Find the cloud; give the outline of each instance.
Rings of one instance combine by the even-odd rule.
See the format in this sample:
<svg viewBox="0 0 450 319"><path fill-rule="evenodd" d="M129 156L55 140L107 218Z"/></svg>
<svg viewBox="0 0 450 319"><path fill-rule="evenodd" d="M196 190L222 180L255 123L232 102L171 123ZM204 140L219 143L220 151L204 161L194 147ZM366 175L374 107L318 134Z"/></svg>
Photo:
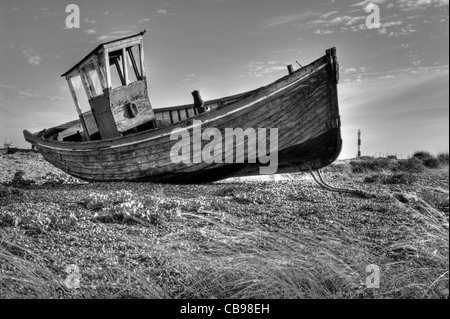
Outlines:
<svg viewBox="0 0 450 319"><path fill-rule="evenodd" d="M364 67L353 67L347 68L341 67L341 73L343 76L343 83L361 82L370 78L376 78L380 74L366 73L371 69L366 67L362 66Z"/></svg>
<svg viewBox="0 0 450 319"><path fill-rule="evenodd" d="M76 113L73 107L73 103L68 88L63 92L59 90L56 85L54 90L47 90L33 89L25 85L11 85L4 83L0 85L0 135L7 136L9 140L13 140L18 147L30 147L24 140L22 132L24 128L32 132L58 125L67 122L76 118Z"/></svg>
<svg viewBox="0 0 450 319"><path fill-rule="evenodd" d="M330 35L336 33L336 31L332 30L324 30L318 29L314 31L314 34L319 35Z"/></svg>
<svg viewBox="0 0 450 319"><path fill-rule="evenodd" d="M353 17L347 21L346 25L349 26L353 25L359 21L364 20L367 18L364 16L356 16L358 17Z"/></svg>
<svg viewBox="0 0 450 319"><path fill-rule="evenodd" d="M315 17L320 15L320 13L316 13L311 11L312 10L308 10L306 11L298 14L294 14L275 17L270 19L266 20L265 25L266 28L281 26L279 25L284 25L290 23L304 20L311 17Z"/></svg>
<svg viewBox="0 0 450 319"><path fill-rule="evenodd" d="M389 25L389 22L388 24L384 24L382 28L379 29L379 33L381 34L385 34L390 37L408 36L409 34L417 32L415 31L417 30L413 28L413 25L408 25L394 31L392 31L388 32L386 28L387 27L397 25L401 25L401 23L399 24L393 24Z"/></svg>
<svg viewBox="0 0 450 319"><path fill-rule="evenodd" d="M149 22L151 19L152 18L144 18L137 21L142 24L145 23Z"/></svg>
<svg viewBox="0 0 450 319"><path fill-rule="evenodd" d="M155 16L165 17L168 16L175 16L175 14L171 13L170 13L165 9L159 9L158 8L157 13Z"/></svg>
<svg viewBox="0 0 450 319"><path fill-rule="evenodd" d="M343 125L342 129L344 144L342 157L353 157L356 153L356 149L352 141L356 140L356 133L359 128L363 131L363 150L366 155L371 155L378 151L408 154L420 148L426 148L433 152L441 151L445 145L448 149L448 66L435 68L414 68L385 73L374 79L360 82L355 81L348 84L343 83L340 87L340 111Z"/></svg>
<svg viewBox="0 0 450 319"><path fill-rule="evenodd" d="M115 31L111 32L108 34L100 36L97 39L98 42L104 42L112 40L119 38L125 37L133 34L134 32L130 30L118 30L120 31Z"/></svg>
<svg viewBox="0 0 450 319"><path fill-rule="evenodd" d="M388 0L366 0L359 2L352 5L350 6L354 7L359 6L365 7L370 4L381 4L387 1Z"/></svg>
<svg viewBox="0 0 450 319"><path fill-rule="evenodd" d="M286 66L281 64L281 62L275 61L270 61L266 62L260 61L251 61L245 68L247 69L247 73L245 76L258 78L270 74L282 71L286 71Z"/></svg>
<svg viewBox="0 0 450 319"><path fill-rule="evenodd" d="M2 50L11 49L15 47L13 44L6 44L4 45L0 45L0 50Z"/></svg>
<svg viewBox="0 0 450 319"><path fill-rule="evenodd" d="M196 77L196 74L192 73L193 74L186 74L182 80L184 82L189 82L193 81Z"/></svg>
<svg viewBox="0 0 450 319"><path fill-rule="evenodd" d="M359 21L364 20L367 18L364 16L350 16L346 15L348 16L339 16L334 18L330 20L325 20L321 19L308 22L309 26L310 25L320 26L325 28L335 26L343 25L347 25L348 26L353 25Z"/></svg>
<svg viewBox="0 0 450 319"><path fill-rule="evenodd" d="M336 10L322 15L320 15L322 16L320 17L325 19L332 15L336 14L337 13L339 12Z"/></svg>
<svg viewBox="0 0 450 319"><path fill-rule="evenodd" d="M386 28L389 27L394 26L401 25L404 23L401 21L394 21L392 22L382 23L382 26Z"/></svg>
<svg viewBox="0 0 450 319"><path fill-rule="evenodd" d="M373 71L369 68L364 67L344 69L345 68L341 68L342 71L341 74L345 75L344 83L364 82L371 83L374 81L385 79L402 78L406 78L411 75L421 74L425 76L435 74L448 72L448 65L440 65L425 67L420 67L421 61L413 56L408 56L410 61L413 66L408 68L399 69L395 69L387 71L380 71L382 72Z"/></svg>
<svg viewBox="0 0 450 319"><path fill-rule="evenodd" d="M62 102L67 100L67 98L61 95L60 92L39 91L22 87L14 86L15 85L0 84L0 88L6 99L10 101L19 100L25 101L26 100L45 100L55 102ZM67 91L65 95L67 96Z"/></svg>
<svg viewBox="0 0 450 319"><path fill-rule="evenodd" d="M340 24L347 21L349 21L353 18L350 16L340 16L342 17L337 17L329 21L329 24L333 25L336 24Z"/></svg>
<svg viewBox="0 0 450 319"><path fill-rule="evenodd" d="M344 16L339 16L329 20L322 19L310 21L308 23L308 27L312 27L316 28L313 34L320 35L326 35L339 33L344 33L350 31L355 32L367 28L365 24L359 25L355 25L367 18L364 16L352 16L346 15Z"/></svg>
<svg viewBox="0 0 450 319"><path fill-rule="evenodd" d="M357 72L357 69L353 68L347 68L349 69L345 69L343 73L346 74L350 73L354 73Z"/></svg>
<svg viewBox="0 0 450 319"><path fill-rule="evenodd" d="M84 33L91 35L93 35L97 34L97 30L95 29L87 29L89 30L85 30Z"/></svg>
<svg viewBox="0 0 450 319"><path fill-rule="evenodd" d="M38 14L34 16L34 19L49 18L55 16L59 15L58 14L56 11L52 11L49 9L44 7L38 10Z"/></svg>
<svg viewBox="0 0 450 319"><path fill-rule="evenodd" d="M29 64L36 67L39 66L42 59L40 55L35 51L31 48L27 48L23 50L22 53L26 59Z"/></svg>
<svg viewBox="0 0 450 319"><path fill-rule="evenodd" d="M418 9L431 6L439 7L448 6L449 4L449 0L399 0L399 5L401 9L405 11L409 11Z"/></svg>
<svg viewBox="0 0 450 319"><path fill-rule="evenodd" d="M96 24L97 23L96 20L92 19L92 20L86 18L85 20L84 18L84 22L88 24Z"/></svg>
<svg viewBox="0 0 450 319"><path fill-rule="evenodd" d="M351 15L348 11L346 15L336 16L330 19L326 19L322 18L325 16L329 17L329 14L321 15L320 19L310 21L306 24L309 28L314 27L315 29L314 34L319 35L329 35L331 34L366 31L368 28L365 22L367 15ZM413 24L404 25L404 22L407 18L403 20L398 20L399 14L393 14L384 19L391 19L396 18L396 21L389 21L383 22L377 32L381 35L392 37L405 36L416 31L416 30ZM352 6L362 6L370 3L373 1L364 1L355 4ZM379 3L383 3L388 0L379 0L374 2ZM429 0L422 0L427 1Z"/></svg>
<svg viewBox="0 0 450 319"><path fill-rule="evenodd" d="M427 7L432 6L438 7L449 6L449 0L399 0L394 2L397 3L401 10L405 11L409 11ZM370 4L382 4L392 0L366 0L353 4L352 7L360 6L365 7ZM394 8L394 3L390 2L387 7L390 8Z"/></svg>
<svg viewBox="0 0 450 319"><path fill-rule="evenodd" d="M163 9L158 9L155 14L153 14L148 17L139 19L138 21L141 25L142 24L149 22L151 20L156 17L165 17L174 16L176 15L167 11L169 10Z"/></svg>

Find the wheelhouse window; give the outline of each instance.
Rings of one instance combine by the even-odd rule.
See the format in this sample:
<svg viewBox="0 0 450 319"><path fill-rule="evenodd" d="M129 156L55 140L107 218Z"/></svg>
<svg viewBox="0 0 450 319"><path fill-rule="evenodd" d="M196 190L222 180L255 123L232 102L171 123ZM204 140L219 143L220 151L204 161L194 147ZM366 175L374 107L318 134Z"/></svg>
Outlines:
<svg viewBox="0 0 450 319"><path fill-rule="evenodd" d="M140 56L141 54L141 50L140 45L134 45L134 46L127 48L127 51L128 55L127 55L130 68L132 68L134 72L129 72L135 77L135 81L139 81L143 79L142 69ZM131 83L134 81L130 81Z"/></svg>
<svg viewBox="0 0 450 319"><path fill-rule="evenodd" d="M76 101L75 103L79 103L78 104L82 113L89 111L91 110L89 103L81 78L81 75L76 75L78 76L75 76L70 79L72 86L74 90Z"/></svg>
<svg viewBox="0 0 450 319"><path fill-rule="evenodd" d="M116 50L118 51L113 51L109 53L109 60L111 79L111 85L113 89L126 85L123 64L123 51L121 50Z"/></svg>
<svg viewBox="0 0 450 319"><path fill-rule="evenodd" d="M94 69L87 72L86 75L88 78L89 83L90 81L91 87L91 93L93 97L95 97L103 95L103 88L102 83L99 76L98 70Z"/></svg>
<svg viewBox="0 0 450 319"><path fill-rule="evenodd" d="M136 45L117 50L109 52L108 56L109 58L110 75L111 79L111 85L112 89L118 88L143 79L143 75L141 61L140 57L141 55L141 50L140 44Z"/></svg>
<svg viewBox="0 0 450 319"><path fill-rule="evenodd" d="M103 74L104 73L98 65L98 60L92 60L82 67L77 70L77 74L72 75L72 84L77 87L81 85L83 88L84 86L85 94L89 100L90 99L103 95L106 87L106 81Z"/></svg>

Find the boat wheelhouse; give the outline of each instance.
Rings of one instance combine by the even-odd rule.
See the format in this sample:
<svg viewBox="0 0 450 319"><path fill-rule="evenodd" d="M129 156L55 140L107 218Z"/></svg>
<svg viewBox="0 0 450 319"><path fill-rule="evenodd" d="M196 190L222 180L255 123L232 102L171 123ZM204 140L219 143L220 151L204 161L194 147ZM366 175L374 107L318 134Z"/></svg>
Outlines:
<svg viewBox="0 0 450 319"><path fill-rule="evenodd" d="M58 134L58 140L67 141L74 141L79 140L88 141L102 139L110 139L136 132L138 126L145 126L150 129L155 126L155 115L148 96L148 91L145 73L145 65L143 41L144 32L138 34L101 44L62 76L66 78L74 102L79 115L80 123L66 129ZM80 105L81 101L86 101L83 94L87 95L87 100L91 110L83 113L81 108L86 109L86 105Z"/></svg>

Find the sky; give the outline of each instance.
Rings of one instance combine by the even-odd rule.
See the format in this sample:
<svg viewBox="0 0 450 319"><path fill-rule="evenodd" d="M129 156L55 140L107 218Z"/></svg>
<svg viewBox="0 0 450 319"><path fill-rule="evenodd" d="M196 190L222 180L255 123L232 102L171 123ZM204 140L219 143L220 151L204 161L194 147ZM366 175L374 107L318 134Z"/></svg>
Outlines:
<svg viewBox="0 0 450 319"><path fill-rule="evenodd" d="M0 145L6 139L16 146L29 148L22 135L24 129L34 132L75 119L77 115L70 93L61 75L81 59L101 42L146 30L144 39L147 77L150 99L154 108L192 103L191 91L199 89L204 99L212 99L247 91L270 83L285 75L287 64L308 64L323 55L328 48L337 47L341 78L338 89L344 146L340 158L355 158L357 150L357 130L362 130L362 154L370 156L382 153L397 154L404 157L418 150L440 152L449 150L449 0L377 0L369 1L347 0L132 0L122 1L0 0ZM66 6L72 3L80 7L80 29L66 28ZM366 8L372 2L380 7L380 28L368 29Z"/></svg>

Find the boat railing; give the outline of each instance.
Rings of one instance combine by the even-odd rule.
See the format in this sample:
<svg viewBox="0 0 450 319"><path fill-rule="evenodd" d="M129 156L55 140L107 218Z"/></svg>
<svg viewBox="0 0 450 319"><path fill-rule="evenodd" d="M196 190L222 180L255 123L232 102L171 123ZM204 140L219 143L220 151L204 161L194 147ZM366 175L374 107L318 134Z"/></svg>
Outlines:
<svg viewBox="0 0 450 319"><path fill-rule="evenodd" d="M161 126L171 125L176 123L196 116L200 114L197 108L192 104L156 109L154 111L158 127ZM234 103L241 100L246 97L252 94L253 91L235 95L220 99L208 101L204 102L204 107L206 107L211 111L221 108Z"/></svg>

